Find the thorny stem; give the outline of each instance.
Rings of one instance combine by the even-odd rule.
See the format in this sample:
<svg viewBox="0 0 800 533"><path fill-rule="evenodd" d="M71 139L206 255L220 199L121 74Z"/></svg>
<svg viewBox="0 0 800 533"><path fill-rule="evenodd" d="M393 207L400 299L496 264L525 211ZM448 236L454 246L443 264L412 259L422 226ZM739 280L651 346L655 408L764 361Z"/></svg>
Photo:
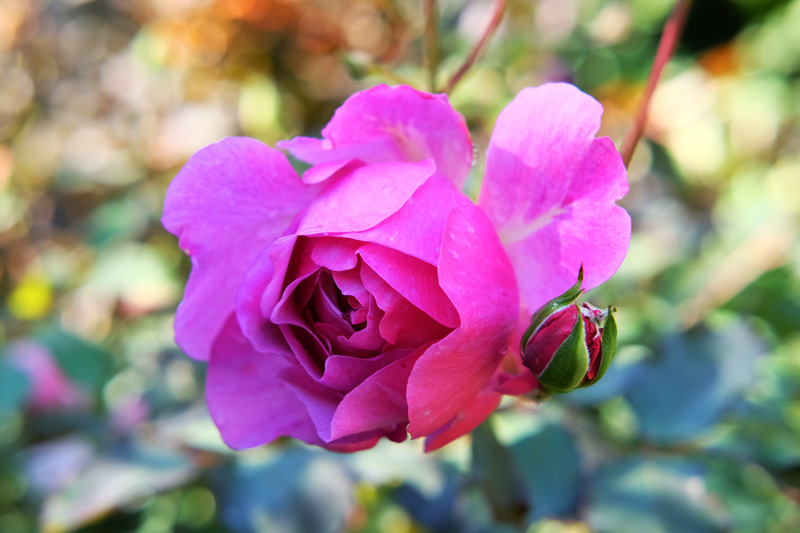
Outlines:
<svg viewBox="0 0 800 533"><path fill-rule="evenodd" d="M472 49L461 66L450 79L445 88L445 93L450 93L456 85L475 62L482 52L486 44L496 31L503 18L506 5L506 0L495 0L494 11L493 15L486 29L481 37Z"/></svg>
<svg viewBox="0 0 800 533"><path fill-rule="evenodd" d="M437 88L436 82L440 57L439 51L438 34L438 17L437 13L436 0L424 0L424 14L425 20L424 39L428 66L429 84L431 92L436 92Z"/></svg>
<svg viewBox="0 0 800 533"><path fill-rule="evenodd" d="M628 167L644 130L650 101L664 68L674 52L683 30L692 0L678 0L665 25L652 68L643 94L635 114L633 122L624 139L620 150L625 166Z"/></svg>

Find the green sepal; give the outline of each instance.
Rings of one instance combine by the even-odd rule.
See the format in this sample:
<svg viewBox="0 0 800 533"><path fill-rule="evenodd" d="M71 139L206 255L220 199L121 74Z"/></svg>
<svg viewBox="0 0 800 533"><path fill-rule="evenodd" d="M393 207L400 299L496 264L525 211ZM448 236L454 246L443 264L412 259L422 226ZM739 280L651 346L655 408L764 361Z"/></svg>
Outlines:
<svg viewBox="0 0 800 533"><path fill-rule="evenodd" d="M524 354L527 343L533 334L537 331L548 317L574 303L581 295L585 291L581 288L583 277L583 268L582 264L579 270L577 282L563 294L549 301L533 314L530 324L522 336L520 348L520 353Z"/></svg>
<svg viewBox="0 0 800 533"><path fill-rule="evenodd" d="M607 316L603 328L601 362L594 380L590 383L595 383L601 379L608 369L616 354L617 348L617 325L612 313L616 310L611 306L609 306Z"/></svg>
<svg viewBox="0 0 800 533"><path fill-rule="evenodd" d="M556 393L566 393L578 387L586 375L589 365L589 355L585 340L585 327L579 310L578 318L570 333L553 356L550 362L541 375L537 377L539 384L549 392Z"/></svg>

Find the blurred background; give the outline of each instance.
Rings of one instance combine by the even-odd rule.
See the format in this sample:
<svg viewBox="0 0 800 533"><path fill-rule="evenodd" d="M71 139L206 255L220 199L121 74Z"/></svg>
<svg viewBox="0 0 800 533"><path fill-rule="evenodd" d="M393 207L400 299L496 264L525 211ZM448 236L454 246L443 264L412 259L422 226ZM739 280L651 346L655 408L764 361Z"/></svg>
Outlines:
<svg viewBox="0 0 800 533"><path fill-rule="evenodd" d="M613 280L587 297L597 305L616 304L621 346L616 362L599 386L537 405L508 401L485 427L433 454L424 455L419 442L386 445L345 457L288 441L235 455L222 444L201 399L205 369L182 354L172 340L171 319L191 264L159 223L165 189L183 162L197 149L224 136L243 134L271 143L298 134L316 135L342 101L355 91L382 82L407 82L428 90L421 0L0 0L0 524L0 532L433 532L800 532L800 0L697 0L681 44L655 95L645 136L630 167L631 192L622 203L633 216L634 233L628 258ZM522 87L554 80L572 81L606 106L602 133L620 144L642 91L672 0L509 0L505 20L483 56L450 95L470 125L479 155L468 190L475 195L494 118ZM494 3L484 0L439 1L440 87L457 68L489 22Z"/></svg>

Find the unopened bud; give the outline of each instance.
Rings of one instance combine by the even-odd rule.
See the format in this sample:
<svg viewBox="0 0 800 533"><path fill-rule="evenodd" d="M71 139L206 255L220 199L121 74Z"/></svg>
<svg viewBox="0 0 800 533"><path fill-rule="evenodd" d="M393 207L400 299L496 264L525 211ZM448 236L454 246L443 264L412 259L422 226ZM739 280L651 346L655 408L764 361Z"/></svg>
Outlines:
<svg viewBox="0 0 800 533"><path fill-rule="evenodd" d="M521 348L523 363L537 378L545 392L563 393L596 383L605 373L616 353L617 341L617 328L612 313L614 309L610 306L605 310L596 308L586 303L579 305L575 303L583 291L581 287L583 273L581 268L577 283L563 294L547 303L533 315L530 326L522 337Z"/></svg>

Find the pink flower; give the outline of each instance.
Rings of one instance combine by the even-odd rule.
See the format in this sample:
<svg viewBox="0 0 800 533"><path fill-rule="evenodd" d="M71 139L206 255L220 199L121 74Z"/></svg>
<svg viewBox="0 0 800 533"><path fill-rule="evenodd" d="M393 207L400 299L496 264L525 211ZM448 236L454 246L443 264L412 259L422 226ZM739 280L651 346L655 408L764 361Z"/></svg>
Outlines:
<svg viewBox="0 0 800 533"><path fill-rule="evenodd" d="M74 409L87 406L89 402L88 394L65 375L48 349L36 342L25 340L20 340L9 344L6 348L11 364L23 372L30 382L30 393L27 404L31 409L42 411L68 409Z"/></svg>
<svg viewBox="0 0 800 533"><path fill-rule="evenodd" d="M598 102L568 84L553 84L522 91L499 117L491 141L480 199L476 206L461 191L472 163L472 144L464 122L444 97L408 88L379 86L348 98L323 131L324 139L296 138L278 145L312 166L300 180L282 153L251 139L229 138L196 153L173 181L167 194L163 223L192 258L193 269L175 320L176 340L191 357L208 361L207 401L210 413L229 446L246 449L286 435L342 452L371 447L381 438L427 437L426 449L435 449L472 430L497 406L503 392L526 393L537 385L521 362L518 343L534 309L572 285L581 262L586 270L585 287L597 286L613 274L625 255L630 233L629 215L613 203L627 192L624 165L609 139L594 139L603 109Z"/></svg>

